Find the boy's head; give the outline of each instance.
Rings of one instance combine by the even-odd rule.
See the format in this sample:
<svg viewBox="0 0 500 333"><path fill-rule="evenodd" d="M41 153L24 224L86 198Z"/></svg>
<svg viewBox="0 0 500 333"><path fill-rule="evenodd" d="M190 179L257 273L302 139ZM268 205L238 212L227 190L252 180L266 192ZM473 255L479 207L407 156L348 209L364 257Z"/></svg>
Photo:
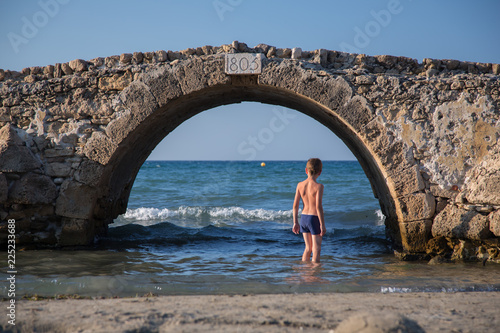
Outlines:
<svg viewBox="0 0 500 333"><path fill-rule="evenodd" d="M309 159L306 165L306 168L308 172L308 175L313 176L319 175L321 173L322 169L322 163L320 159L318 158L312 158L310 159Z"/></svg>

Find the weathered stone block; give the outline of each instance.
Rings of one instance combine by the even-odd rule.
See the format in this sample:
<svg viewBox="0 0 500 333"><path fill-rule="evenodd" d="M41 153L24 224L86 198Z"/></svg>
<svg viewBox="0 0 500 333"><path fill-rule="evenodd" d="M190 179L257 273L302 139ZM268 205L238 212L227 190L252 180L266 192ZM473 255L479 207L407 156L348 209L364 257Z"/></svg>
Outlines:
<svg viewBox="0 0 500 333"><path fill-rule="evenodd" d="M137 63L142 63L143 59L143 53L141 52L134 52L133 55L133 60Z"/></svg>
<svg viewBox="0 0 500 333"><path fill-rule="evenodd" d="M276 54L276 47L272 46L271 46L267 49L266 56L267 58L271 58L275 56ZM223 50L225 53L224 47Z"/></svg>
<svg viewBox="0 0 500 333"><path fill-rule="evenodd" d="M69 67L75 72L82 72L87 70L87 66L88 66L87 62L81 59L76 59L69 62Z"/></svg>
<svg viewBox="0 0 500 333"><path fill-rule="evenodd" d="M120 95L120 99L125 107L125 108L130 109L130 114L136 122L141 122L158 109L158 105L154 97L150 91L148 86L141 82L135 82L128 87ZM130 123L131 126L135 125L134 123Z"/></svg>
<svg viewBox="0 0 500 333"><path fill-rule="evenodd" d="M216 53L217 49L217 47L214 47L210 45L206 45L201 47L203 55L211 55Z"/></svg>
<svg viewBox="0 0 500 333"><path fill-rule="evenodd" d="M168 59L168 60L173 61L184 58L183 57L183 55L179 52L174 52L169 50L167 53Z"/></svg>
<svg viewBox="0 0 500 333"><path fill-rule="evenodd" d="M316 100L325 106L338 113L341 117L346 116L353 107L365 105L361 99L354 98L349 105L348 104L353 93L352 89L344 78L338 77L334 79L328 79L320 77L315 77L314 81L308 82L309 78L307 73L302 78L299 92L303 91L304 95ZM364 109L355 109L360 113L364 112ZM347 109L338 110L347 105ZM349 118L344 119L349 123Z"/></svg>
<svg viewBox="0 0 500 333"><path fill-rule="evenodd" d="M486 157L484 161L467 173L467 191L465 195L468 202L472 203L496 205L500 205L500 156L493 154Z"/></svg>
<svg viewBox="0 0 500 333"><path fill-rule="evenodd" d="M106 165L118 146L108 137L102 132L93 132L91 138L87 141L85 146L83 150L84 154L90 159L103 165Z"/></svg>
<svg viewBox="0 0 500 333"><path fill-rule="evenodd" d="M364 97L358 96L354 96L348 103L337 110L337 113L348 123L354 128L359 131L374 118L374 113L371 107Z"/></svg>
<svg viewBox="0 0 500 333"><path fill-rule="evenodd" d="M124 72L126 73L120 74L115 74L110 77L103 77L99 78L99 82L98 85L99 89L106 90L106 91L113 90L122 90L129 86L133 79L133 74L129 71Z"/></svg>
<svg viewBox="0 0 500 333"><path fill-rule="evenodd" d="M402 172L405 170L413 168L416 164L413 154L410 148L401 141L396 141L393 133L389 132L384 124L385 122L382 117L377 117L372 120L361 130L360 135L364 137L368 142L372 150L380 159L380 160L391 177L395 174Z"/></svg>
<svg viewBox="0 0 500 333"><path fill-rule="evenodd" d="M140 124L139 120L134 118L133 114L128 110L123 113L118 117L111 121L106 128L106 133L107 137L111 139L114 143L118 144L124 139Z"/></svg>
<svg viewBox="0 0 500 333"><path fill-rule="evenodd" d="M404 221L407 222L423 220L432 218L435 212L435 198L429 193L415 193L410 195L398 198L399 200Z"/></svg>
<svg viewBox="0 0 500 333"><path fill-rule="evenodd" d="M417 164L407 169L402 170L393 174L387 181L394 183L394 189L398 196L402 196L413 193L421 191L425 188L425 184L419 170Z"/></svg>
<svg viewBox="0 0 500 333"><path fill-rule="evenodd" d="M98 196L98 193L96 189L72 180L66 180L61 186L60 193L56 202L56 214L61 216L82 219L91 219L94 206Z"/></svg>
<svg viewBox="0 0 500 333"><path fill-rule="evenodd" d="M152 63L154 59L154 52L145 52L143 53L144 57L144 60L148 63Z"/></svg>
<svg viewBox="0 0 500 333"><path fill-rule="evenodd" d="M432 227L432 236L437 237L441 236L445 237L463 239L480 240L489 238L493 236L489 229L489 224L488 217L481 214L473 210L466 210L450 204L435 217Z"/></svg>
<svg viewBox="0 0 500 333"><path fill-rule="evenodd" d="M111 68L117 65L119 61L120 57L118 56L110 56L105 58L104 57L104 62L105 66Z"/></svg>
<svg viewBox="0 0 500 333"><path fill-rule="evenodd" d="M500 237L500 210L496 210L489 214L488 218L489 222L489 228L490 230L495 236Z"/></svg>
<svg viewBox="0 0 500 333"><path fill-rule="evenodd" d="M149 90L154 97L159 107L163 107L170 101L182 95L182 91L178 80L170 69L161 69L153 72L149 74L144 75L142 79L145 85L149 87Z"/></svg>
<svg viewBox="0 0 500 333"><path fill-rule="evenodd" d="M59 237L59 244L63 246L67 246L88 245L93 241L93 226L89 220L82 219L68 218L64 218L62 221L62 228L61 233Z"/></svg>
<svg viewBox="0 0 500 333"><path fill-rule="evenodd" d="M167 52L163 50L158 50L160 51L156 51L156 59L160 62L164 62L168 60Z"/></svg>
<svg viewBox="0 0 500 333"><path fill-rule="evenodd" d="M106 129L106 135L111 139L113 143L118 144L128 136L133 131L149 116L159 108L153 96L149 93L148 88L141 82L137 82L128 87L124 98L123 99L123 103L127 110L118 117L109 123Z"/></svg>
<svg viewBox="0 0 500 333"><path fill-rule="evenodd" d="M58 78L62 77L63 73L62 72L62 68L60 63L56 63L54 66L54 74L53 74L55 78Z"/></svg>
<svg viewBox="0 0 500 333"><path fill-rule="evenodd" d="M0 144L0 172L15 172L22 173L26 172L31 171L40 167L41 163L35 158L30 149L25 146L10 145L6 145Z"/></svg>
<svg viewBox="0 0 500 333"><path fill-rule="evenodd" d="M431 237L432 220L422 220L420 221L415 221L403 223L399 224L404 249L409 252L425 252L427 243Z"/></svg>
<svg viewBox="0 0 500 333"><path fill-rule="evenodd" d="M104 65L104 58L100 57L96 57L98 58L90 59L92 60L88 61L96 67L100 67Z"/></svg>
<svg viewBox="0 0 500 333"><path fill-rule="evenodd" d="M48 65L43 68L43 73L49 76L50 79L53 75L54 71L54 66L52 65Z"/></svg>
<svg viewBox="0 0 500 333"><path fill-rule="evenodd" d="M292 50L288 48L278 48L276 51L276 56L280 58L290 58L292 53Z"/></svg>
<svg viewBox="0 0 500 333"><path fill-rule="evenodd" d="M462 186L466 178L473 179L471 166L476 166L482 159L487 157L495 146L493 142L497 141L498 133L498 128L485 119L489 117L494 118L494 108L491 104L491 100L486 97L479 97L471 103L468 94L463 93L456 101L438 103L431 117L430 127L420 127L426 132L423 144L426 149L425 156L420 163L427 169L433 183L449 188L454 185ZM474 80L468 80L465 82L474 82Z"/></svg>
<svg viewBox="0 0 500 333"><path fill-rule="evenodd" d="M133 57L133 55L129 53L124 53L120 55L120 63L123 64L129 64L131 61Z"/></svg>
<svg viewBox="0 0 500 333"><path fill-rule="evenodd" d="M9 193L9 199L13 202L23 204L48 204L53 202L57 195L57 188L50 178L46 176L32 173L27 173L19 180L15 181Z"/></svg>
<svg viewBox="0 0 500 333"><path fill-rule="evenodd" d="M382 150L390 145L391 141L390 142L390 137L387 133L387 130L383 124L381 118L377 117L369 122L364 128L360 134L367 140L374 151L378 151Z"/></svg>
<svg viewBox="0 0 500 333"><path fill-rule="evenodd" d="M93 187L99 186L98 185L101 180L102 175L103 171L103 166L96 162L88 160L86 160L81 163L79 167L76 171L74 175L75 180Z"/></svg>
<svg viewBox="0 0 500 333"><path fill-rule="evenodd" d="M61 65L61 69L64 74L67 75L71 75L73 74L73 70L72 69L68 63L62 63Z"/></svg>
<svg viewBox="0 0 500 333"><path fill-rule="evenodd" d="M67 177L70 175L71 169L71 164L65 163L55 162L53 163L47 163L45 166L46 173L48 176L55 177Z"/></svg>
<svg viewBox="0 0 500 333"><path fill-rule="evenodd" d="M380 159L386 170L390 170L394 173L400 172L402 170L411 168L415 165L415 161L412 154L407 146L403 142L399 141L394 141L385 146L375 146L371 145L377 154ZM383 141L380 143L385 143L388 141Z"/></svg>
<svg viewBox="0 0 500 333"><path fill-rule="evenodd" d="M328 61L328 50L324 49L318 49L314 51L314 55L313 62L320 64L322 66L326 66Z"/></svg>
<svg viewBox="0 0 500 333"><path fill-rule="evenodd" d="M500 64L492 64L492 73L497 75L500 74Z"/></svg>
<svg viewBox="0 0 500 333"><path fill-rule="evenodd" d="M215 58L203 61L199 59L194 58L187 60L186 64L174 68L174 74L179 82L182 90L185 95L204 88L222 84L228 84L230 81L230 77L224 73L224 58Z"/></svg>
<svg viewBox="0 0 500 333"><path fill-rule="evenodd" d="M261 75L259 75L258 81L259 85L268 85L290 90L314 100L335 111L347 104L353 94L352 89L349 85L346 80L340 77L332 78L324 78L302 69L293 66L293 62L287 61L281 61L280 63L270 62L264 67Z"/></svg>
<svg viewBox="0 0 500 333"><path fill-rule="evenodd" d="M293 48L291 52L291 58L294 59L300 59L302 56L302 49L300 48Z"/></svg>

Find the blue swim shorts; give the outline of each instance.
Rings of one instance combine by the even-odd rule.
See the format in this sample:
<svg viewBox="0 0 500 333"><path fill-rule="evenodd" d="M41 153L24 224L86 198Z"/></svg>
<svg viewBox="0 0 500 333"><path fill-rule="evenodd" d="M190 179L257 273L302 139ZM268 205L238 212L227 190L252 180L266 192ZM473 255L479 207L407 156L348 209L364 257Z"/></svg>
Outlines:
<svg viewBox="0 0 500 333"><path fill-rule="evenodd" d="M300 232L305 233L310 233L313 235L317 235L321 234L321 231L319 217L315 215L307 215L303 214L301 215L300 226Z"/></svg>

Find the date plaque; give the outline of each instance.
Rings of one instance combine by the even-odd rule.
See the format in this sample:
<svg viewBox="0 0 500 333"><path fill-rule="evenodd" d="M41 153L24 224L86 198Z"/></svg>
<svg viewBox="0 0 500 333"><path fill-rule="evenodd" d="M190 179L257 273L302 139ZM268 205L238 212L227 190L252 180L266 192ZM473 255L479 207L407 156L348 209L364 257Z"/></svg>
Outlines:
<svg viewBox="0 0 500 333"><path fill-rule="evenodd" d="M261 74L262 70L262 62L263 54L259 53L237 53L233 54L225 54L225 73L229 75L252 75Z"/></svg>

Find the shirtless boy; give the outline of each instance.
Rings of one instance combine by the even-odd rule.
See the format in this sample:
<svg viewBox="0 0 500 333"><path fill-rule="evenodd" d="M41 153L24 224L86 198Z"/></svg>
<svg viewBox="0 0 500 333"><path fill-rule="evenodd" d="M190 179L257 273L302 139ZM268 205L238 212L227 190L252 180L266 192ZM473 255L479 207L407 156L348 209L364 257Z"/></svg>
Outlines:
<svg viewBox="0 0 500 333"><path fill-rule="evenodd" d="M312 158L308 160L305 171L308 176L306 180L298 183L293 206L293 232L297 234L302 231L305 243L305 249L302 257L302 261L310 261L311 253L313 262L320 262L320 257L322 238L326 233L322 201L324 186L316 181L322 171L322 163L320 159ZM303 208L299 225L298 215L300 200L301 198L303 203Z"/></svg>

